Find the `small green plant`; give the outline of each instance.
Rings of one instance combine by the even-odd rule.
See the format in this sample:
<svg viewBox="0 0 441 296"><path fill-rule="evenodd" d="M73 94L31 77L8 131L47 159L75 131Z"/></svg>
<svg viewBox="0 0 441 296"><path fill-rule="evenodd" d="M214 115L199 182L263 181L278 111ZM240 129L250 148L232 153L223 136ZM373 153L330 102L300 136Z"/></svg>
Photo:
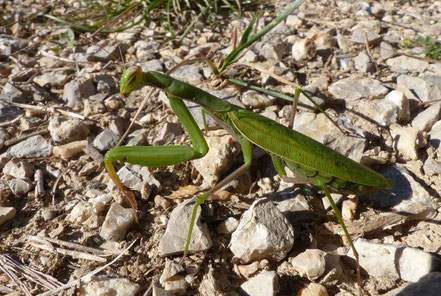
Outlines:
<svg viewBox="0 0 441 296"><path fill-rule="evenodd" d="M71 29L67 29L66 31L60 34L60 40L66 41L64 42L66 44L71 47L74 47L78 45L78 43L75 39L75 34Z"/></svg>
<svg viewBox="0 0 441 296"><path fill-rule="evenodd" d="M75 33L74 31L68 28L58 35L58 39L50 40L50 42L56 45L56 46L52 48L53 51L58 52L66 48L72 48L79 45L79 44L76 40Z"/></svg>
<svg viewBox="0 0 441 296"><path fill-rule="evenodd" d="M423 47L426 57L429 58L436 60L441 60L441 42L436 41L431 37L430 36L424 37L420 37L422 36L418 37L414 40L409 39L405 39L402 43L402 45L406 48L408 48Z"/></svg>

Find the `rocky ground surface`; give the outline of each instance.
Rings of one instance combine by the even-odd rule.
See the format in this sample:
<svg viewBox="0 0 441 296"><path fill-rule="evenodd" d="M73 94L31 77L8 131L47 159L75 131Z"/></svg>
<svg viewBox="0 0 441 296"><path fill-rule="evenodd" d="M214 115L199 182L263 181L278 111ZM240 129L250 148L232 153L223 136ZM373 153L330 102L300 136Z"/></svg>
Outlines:
<svg viewBox="0 0 441 296"><path fill-rule="evenodd" d="M242 164L240 145L222 128L205 132L210 151L203 159L164 168L149 169L135 165L117 164L118 175L136 195L139 206L139 221L103 168L104 154L117 144L149 89L144 88L123 99L117 92L123 64L118 61L121 52L127 65L139 64L145 71L166 71L201 52L211 60L218 60L230 51L234 32L243 32L256 10L245 6L244 16L220 20L213 26L201 19L180 45L168 41L167 31L156 21L119 33L77 34L74 43L61 37L68 27L34 16L48 8L40 0L2 1L0 36L0 171L0 293L10 295L225 295L357 295L354 257L328 202L316 187L285 183L278 177L267 154L257 147L254 151L254 162L249 173L227 186L202 207L190 247L192 255L180 262L195 197ZM439 212L441 185L441 63L437 59L437 44L428 47L429 40L417 41L418 37L441 38L441 1L359 1L321 0L308 2L242 56L239 65L230 68L225 75L293 96L297 84L309 93L350 135L344 135L307 101L302 104L294 125L295 129L380 172L396 185L393 190L357 197L334 194L359 253L365 295L439 295L441 276L441 216ZM179 67L173 76L210 91L221 97L286 125L292 108L289 102L230 85L219 86L207 64L201 61ZM189 138L170 108L166 97L160 93L152 96L123 145L151 145L190 144ZM283 3L265 3L265 11L258 22L259 30L281 11ZM65 14L73 14L80 4L72 0L58 10ZM204 127L199 107L190 106L199 126ZM289 82L284 84L273 73Z"/></svg>

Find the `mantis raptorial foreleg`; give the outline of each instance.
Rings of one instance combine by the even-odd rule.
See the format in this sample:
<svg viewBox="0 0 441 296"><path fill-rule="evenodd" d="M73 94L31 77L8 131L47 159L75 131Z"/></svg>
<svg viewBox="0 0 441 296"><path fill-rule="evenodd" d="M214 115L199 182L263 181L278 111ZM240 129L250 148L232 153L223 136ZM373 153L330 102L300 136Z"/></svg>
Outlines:
<svg viewBox="0 0 441 296"><path fill-rule="evenodd" d="M113 166L113 162L118 161L123 161L150 167L160 167L172 165L200 158L206 155L208 151L208 146L197 124L182 100L172 96L168 95L170 102L170 106L186 129L193 143L193 147L185 146L134 146L115 147L106 154L105 164L111 178L127 197L133 209L137 210L137 204L132 192L124 186L119 179ZM241 146L244 156L245 164L236 170L207 192L198 198L194 207L184 252L184 257L188 254L192 231L194 226L198 208L207 198L233 180L237 178L245 172L251 164L252 158L252 147L249 141L241 137ZM211 114L209 111L205 110L206 114Z"/></svg>
<svg viewBox="0 0 441 296"><path fill-rule="evenodd" d="M173 110L185 128L188 132L193 144L193 147L185 146L135 146L115 147L107 153L104 162L110 177L114 182L122 191L127 197L132 207L136 210L137 204L134 198L133 193L122 184L117 175L113 166L113 162L118 161L123 161L150 167L159 167L177 164L183 162L204 157L208 151L208 146L197 124L182 100L169 95L170 105Z"/></svg>

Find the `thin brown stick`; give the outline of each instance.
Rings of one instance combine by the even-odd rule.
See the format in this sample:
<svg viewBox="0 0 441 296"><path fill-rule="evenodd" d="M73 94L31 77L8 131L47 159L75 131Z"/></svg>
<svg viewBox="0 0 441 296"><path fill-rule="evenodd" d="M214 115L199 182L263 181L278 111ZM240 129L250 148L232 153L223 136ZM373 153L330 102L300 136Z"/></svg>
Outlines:
<svg viewBox="0 0 441 296"><path fill-rule="evenodd" d="M84 116L70 111L67 111L63 110L58 108L60 107L52 107L38 106L26 104L11 102L6 102L10 105L18 107L24 109L34 110L44 112L53 113L57 112L63 115L69 116L70 117L79 119L83 120L88 119Z"/></svg>
<svg viewBox="0 0 441 296"><path fill-rule="evenodd" d="M49 132L47 128L44 128L46 129L36 131L29 134L20 136L16 138L5 141L4 146L7 147L13 145L29 138L34 136L39 135L45 134Z"/></svg>
<svg viewBox="0 0 441 296"><path fill-rule="evenodd" d="M429 58L421 57L409 54L402 52L397 51L397 54L402 55L419 60L428 62L433 63L441 63L441 60L437 60Z"/></svg>
<svg viewBox="0 0 441 296"><path fill-rule="evenodd" d="M45 245L40 242L40 243L29 242L28 244L36 248L37 248L48 251L52 253L58 253L60 254L69 256L75 259L80 259L94 261L101 262L103 263L107 261L106 259L95 255L82 252L65 249L56 247L55 248Z"/></svg>
<svg viewBox="0 0 441 296"><path fill-rule="evenodd" d="M137 111L134 116L129 126L115 147L119 147L128 135L131 129L135 123L141 112L144 108L149 99L152 95L156 89L152 88L154 89L151 89L143 100Z"/></svg>
<svg viewBox="0 0 441 296"><path fill-rule="evenodd" d="M22 70L27 68L16 58L12 56L9 56L9 60L10 59Z"/></svg>
<svg viewBox="0 0 441 296"><path fill-rule="evenodd" d="M113 21L111 21L95 31L95 32L91 34L91 37L95 37L93 36L95 35L111 26L118 21L119 21L119 19L123 17L127 14L137 6L140 4L138 3L134 3L132 6L127 8L123 13L116 17L111 20Z"/></svg>
<svg viewBox="0 0 441 296"><path fill-rule="evenodd" d="M427 102L422 102L421 105L426 106L434 103L441 102L441 99L435 99L437 100L425 101Z"/></svg>
<svg viewBox="0 0 441 296"><path fill-rule="evenodd" d="M263 67L258 64L251 63L245 62L236 62L231 65L232 67L240 65L245 66L252 68L269 75L270 76L275 79L287 85L289 85L295 88L299 88L299 85L296 84L279 75L276 74Z"/></svg>
<svg viewBox="0 0 441 296"><path fill-rule="evenodd" d="M0 127L5 127L15 123L19 121L23 116L24 115L19 115L21 116L18 116L12 120L1 123L0 122Z"/></svg>
<svg viewBox="0 0 441 296"><path fill-rule="evenodd" d="M48 242L62 246L68 247L73 249L80 250L84 252L87 252L100 255L104 255L104 250L94 248L85 246L79 244L61 240L53 238L48 237L30 236L28 238L37 242Z"/></svg>
<svg viewBox="0 0 441 296"><path fill-rule="evenodd" d="M4 273L17 285L24 294L28 296L32 296L32 295L27 287L17 276L14 271L15 271L13 268L13 270L8 266L4 256L2 254L0 257L0 270Z"/></svg>
<svg viewBox="0 0 441 296"><path fill-rule="evenodd" d="M380 70L378 65L374 59L372 55L370 50L370 46L368 40L368 36L366 32L365 33L365 45L367 53L370 58L370 59L374 65L377 73L380 74Z"/></svg>

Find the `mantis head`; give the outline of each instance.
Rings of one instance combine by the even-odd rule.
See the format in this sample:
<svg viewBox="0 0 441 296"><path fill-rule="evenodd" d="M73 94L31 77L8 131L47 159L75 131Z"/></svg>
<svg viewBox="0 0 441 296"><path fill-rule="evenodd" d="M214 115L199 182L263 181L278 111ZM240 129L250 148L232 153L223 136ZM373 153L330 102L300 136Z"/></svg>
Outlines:
<svg viewBox="0 0 441 296"><path fill-rule="evenodd" d="M143 81L143 75L142 68L138 66L134 66L136 67L131 67L125 70L123 73L120 84L120 94L124 97L128 96L131 92L142 86L143 86L147 85Z"/></svg>

